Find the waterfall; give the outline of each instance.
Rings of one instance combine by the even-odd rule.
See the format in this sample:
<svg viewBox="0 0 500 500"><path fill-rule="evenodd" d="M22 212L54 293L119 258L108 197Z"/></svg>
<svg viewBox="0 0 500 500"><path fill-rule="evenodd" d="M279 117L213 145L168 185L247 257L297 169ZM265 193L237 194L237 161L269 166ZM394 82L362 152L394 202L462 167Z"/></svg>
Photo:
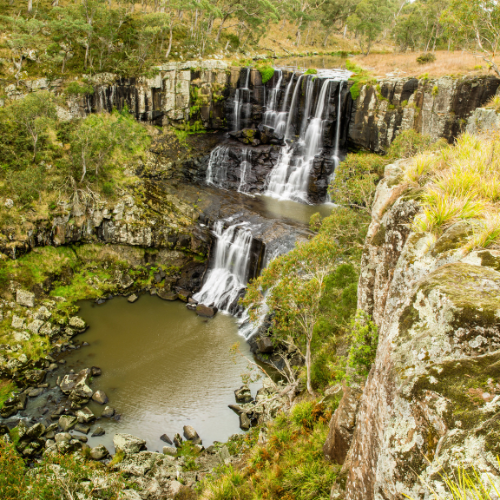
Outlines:
<svg viewBox="0 0 500 500"><path fill-rule="evenodd" d="M249 88L250 68L243 68L242 71L246 71L245 82L244 87L236 89L234 100L233 119L234 127L234 131L240 130L241 119L243 114L243 118L247 118L249 114L250 108L250 92Z"/></svg>
<svg viewBox="0 0 500 500"><path fill-rule="evenodd" d="M238 189L238 192L243 193L248 192L249 187L247 182L251 169L251 148L245 148L242 152L242 160L240 164L240 181Z"/></svg>
<svg viewBox="0 0 500 500"><path fill-rule="evenodd" d="M302 81L305 75L301 75L298 80L293 94L289 112L288 115L285 130L284 138L288 141L292 139L291 130L291 124L293 120L294 112L296 108L299 97Z"/></svg>
<svg viewBox="0 0 500 500"><path fill-rule="evenodd" d="M332 173L328 179L328 187L334 179L337 168L340 162L339 148L340 136L340 129L342 112L341 108L342 102L342 92L343 82L340 82L339 85L338 95L337 112L337 117L335 135L334 152L332 157L334 164L334 169ZM327 188L326 200L327 204L331 202L331 196Z"/></svg>
<svg viewBox="0 0 500 500"><path fill-rule="evenodd" d="M275 130L275 135L279 137L283 137L285 131L287 120L288 115L287 110L287 105L290 92L294 81L295 73L293 73L291 78L286 88L284 99L281 108L276 121Z"/></svg>
<svg viewBox="0 0 500 500"><path fill-rule="evenodd" d="M216 307L220 310L228 312L235 312L237 308L237 302L247 284L251 247L253 238L247 222L234 224L224 229L224 220L216 221L214 232L216 237L214 265L208 274L202 289L192 297L200 303Z"/></svg>
<svg viewBox="0 0 500 500"><path fill-rule="evenodd" d="M211 152L206 173L206 184L218 187L224 187L227 175L227 171L229 148L226 146L218 146Z"/></svg>
<svg viewBox="0 0 500 500"><path fill-rule="evenodd" d="M298 144L302 154L295 156L294 146L290 144L283 148L277 164L270 173L268 188L265 194L281 199L291 199L297 201L308 202L308 183L310 170L315 156L321 151L324 120L323 116L329 100L330 85L333 80L329 78L322 81L321 88L313 118L309 120L313 89L313 78L307 78L305 91L306 97L304 112L302 119ZM288 137L293 109L291 108L288 119L286 135ZM292 101L292 107L297 98L297 89L300 85L299 78Z"/></svg>
<svg viewBox="0 0 500 500"><path fill-rule="evenodd" d="M278 95L281 85L283 73L281 69L276 69L274 74L278 74L277 81L275 85L270 91L268 100L266 106L266 110L263 117L263 125L268 127L275 128L279 117L279 113L277 109Z"/></svg>

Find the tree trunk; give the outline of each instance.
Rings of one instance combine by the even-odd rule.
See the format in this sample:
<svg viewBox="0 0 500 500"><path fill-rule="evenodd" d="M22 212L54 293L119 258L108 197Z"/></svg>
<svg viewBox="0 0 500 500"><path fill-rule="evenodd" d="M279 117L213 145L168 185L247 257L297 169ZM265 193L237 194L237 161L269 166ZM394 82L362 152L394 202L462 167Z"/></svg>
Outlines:
<svg viewBox="0 0 500 500"><path fill-rule="evenodd" d="M310 32L310 23L308 23L308 25L306 35L305 43L306 47L308 45L308 41Z"/></svg>
<svg viewBox="0 0 500 500"><path fill-rule="evenodd" d="M173 33L173 25L171 22L170 26L170 30L169 43L166 55L166 60L169 57L172 45Z"/></svg>
<svg viewBox="0 0 500 500"><path fill-rule="evenodd" d="M217 43L219 43L221 34L222 32L223 26L228 17L228 15L227 13L221 21L215 41Z"/></svg>
<svg viewBox="0 0 500 500"><path fill-rule="evenodd" d="M330 34L328 29L327 28L326 33L323 43L323 47L326 47L327 45L328 39Z"/></svg>
<svg viewBox="0 0 500 500"><path fill-rule="evenodd" d="M314 395L314 392L312 388L311 381L311 342L312 338L308 338L307 340L306 355L306 359L307 381L307 391L312 395Z"/></svg>
<svg viewBox="0 0 500 500"><path fill-rule="evenodd" d="M28 13L31 13L32 11L33 4L32 0L28 0Z"/></svg>

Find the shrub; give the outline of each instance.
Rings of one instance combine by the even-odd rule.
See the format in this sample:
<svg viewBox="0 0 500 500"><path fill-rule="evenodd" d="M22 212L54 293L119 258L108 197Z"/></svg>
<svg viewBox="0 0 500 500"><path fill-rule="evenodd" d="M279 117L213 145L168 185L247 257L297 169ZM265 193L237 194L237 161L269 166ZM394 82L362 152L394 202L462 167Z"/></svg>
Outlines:
<svg viewBox="0 0 500 500"><path fill-rule="evenodd" d="M273 66L263 66L258 68L262 78L262 83L264 84L268 82L273 76L275 71Z"/></svg>
<svg viewBox="0 0 500 500"><path fill-rule="evenodd" d="M66 93L74 95L91 95L95 92L93 86L85 82L81 83L76 81L73 81L68 84L66 88Z"/></svg>
<svg viewBox="0 0 500 500"><path fill-rule="evenodd" d="M419 56L418 56L416 60L418 64L422 64L420 65L431 63L436 61L436 56L432 53L424 53Z"/></svg>
<svg viewBox="0 0 500 500"><path fill-rule="evenodd" d="M304 74L305 75L316 75L318 73L317 69L311 68L307 70Z"/></svg>

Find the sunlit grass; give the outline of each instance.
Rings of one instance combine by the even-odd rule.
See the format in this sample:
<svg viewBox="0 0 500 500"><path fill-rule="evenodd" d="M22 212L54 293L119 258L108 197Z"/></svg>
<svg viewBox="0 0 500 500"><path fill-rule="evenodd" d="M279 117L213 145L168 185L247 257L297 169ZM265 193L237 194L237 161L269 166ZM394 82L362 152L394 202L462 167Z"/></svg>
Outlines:
<svg viewBox="0 0 500 500"><path fill-rule="evenodd" d="M485 107L490 109L494 109L497 113L500 113L500 95L497 95L492 97Z"/></svg>
<svg viewBox="0 0 500 500"><path fill-rule="evenodd" d="M422 153L409 162L404 175L405 181L410 185L424 187L422 197L422 212L415 218L413 229L418 232L431 233L437 237L449 226L460 221L469 221L475 230L465 245L467 252L476 248L485 248L500 243L500 140L499 136L479 137L466 133L458 138L455 145L445 147L437 153Z"/></svg>

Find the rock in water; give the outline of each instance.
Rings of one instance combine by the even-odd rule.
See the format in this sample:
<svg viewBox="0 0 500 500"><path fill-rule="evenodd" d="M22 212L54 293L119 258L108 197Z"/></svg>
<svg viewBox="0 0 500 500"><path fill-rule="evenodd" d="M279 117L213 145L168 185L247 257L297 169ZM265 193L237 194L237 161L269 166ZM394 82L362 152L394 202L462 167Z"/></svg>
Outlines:
<svg viewBox="0 0 500 500"><path fill-rule="evenodd" d="M178 299L178 294L171 292L163 290L159 290L157 293L157 296L164 300L170 301L174 301Z"/></svg>
<svg viewBox="0 0 500 500"><path fill-rule="evenodd" d="M104 445L98 445L90 450L90 455L93 460L101 460L107 457L109 453L108 452L108 451Z"/></svg>
<svg viewBox="0 0 500 500"><path fill-rule="evenodd" d="M129 434L120 433L113 436L113 441L116 451L122 451L127 454L137 453L146 447L146 441L138 438Z"/></svg>
<svg viewBox="0 0 500 500"><path fill-rule="evenodd" d="M105 434L105 430L101 427L99 426L93 431L92 436L92 437L96 437L101 436Z"/></svg>
<svg viewBox="0 0 500 500"><path fill-rule="evenodd" d="M101 417L108 418L112 418L115 413L115 412L114 408L108 406L107 405L101 415Z"/></svg>
<svg viewBox="0 0 500 500"><path fill-rule="evenodd" d="M241 403L247 403L252 401L253 400L250 389L247 385L245 385L234 391L235 395L236 402Z"/></svg>
<svg viewBox="0 0 500 500"><path fill-rule="evenodd" d="M174 443L172 441L167 434L163 434L159 439L171 445Z"/></svg>
<svg viewBox="0 0 500 500"><path fill-rule="evenodd" d="M177 454L177 450L175 447L169 446L164 446L163 449L163 454L172 456L176 456Z"/></svg>
<svg viewBox="0 0 500 500"><path fill-rule="evenodd" d="M129 296L127 300L128 300L129 303L134 303L140 298L135 294L133 294Z"/></svg>
<svg viewBox="0 0 500 500"><path fill-rule="evenodd" d="M188 425L183 427L183 433L186 439L193 441L199 439L199 436L195 429L191 426Z"/></svg>
<svg viewBox="0 0 500 500"><path fill-rule="evenodd" d="M213 307L209 307L202 304L198 304L197 306L196 304L196 312L199 316L206 317L214 317L217 312L217 308Z"/></svg>
<svg viewBox="0 0 500 500"><path fill-rule="evenodd" d="M108 401L108 399L106 395L103 391L99 390L93 394L92 399L96 402L103 405L104 403L105 405Z"/></svg>
<svg viewBox="0 0 500 500"><path fill-rule="evenodd" d="M58 424L59 422L59 426L63 431L67 431L73 427L77 424L77 418L73 416L68 415L64 415L59 418Z"/></svg>
<svg viewBox="0 0 500 500"><path fill-rule="evenodd" d="M182 438L180 435L181 434L176 433L173 440L174 441L174 445L178 448L182 446L183 439Z"/></svg>
<svg viewBox="0 0 500 500"><path fill-rule="evenodd" d="M239 417L240 419L240 428L244 430L248 430L251 426L251 422L247 414L245 413L241 413Z"/></svg>

